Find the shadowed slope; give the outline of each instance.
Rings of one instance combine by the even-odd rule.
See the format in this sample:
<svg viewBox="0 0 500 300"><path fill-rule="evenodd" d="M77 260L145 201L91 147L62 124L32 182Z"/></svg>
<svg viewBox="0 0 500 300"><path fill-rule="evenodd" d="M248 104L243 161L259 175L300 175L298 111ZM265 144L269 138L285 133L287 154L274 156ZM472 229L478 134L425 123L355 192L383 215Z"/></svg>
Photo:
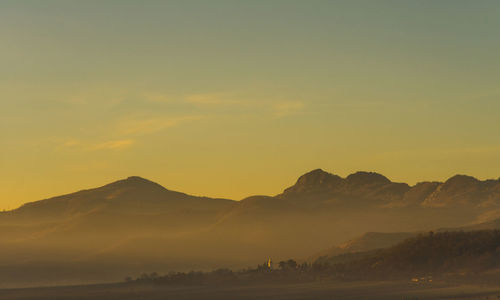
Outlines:
<svg viewBox="0 0 500 300"><path fill-rule="evenodd" d="M360 236L350 240L337 246L332 247L317 253L309 258L309 261L321 263L335 261L337 256L341 257L346 254L350 254L367 252L379 249L391 247L409 238L422 234L422 232L367 232ZM465 231L467 232L483 230L500 230L500 219L478 224L453 228L440 228L432 231L437 232L460 232Z"/></svg>
<svg viewBox="0 0 500 300"><path fill-rule="evenodd" d="M34 202L28 203L11 212L11 214L21 216L55 218L67 217L73 215L86 213L98 209L113 209L118 210L135 209L142 210L155 209L162 206L166 207L177 206L194 207L198 206L222 208L230 207L233 201L222 199L213 199L201 197L195 197L182 193L168 190L158 184L140 177L134 176L123 180L117 181L99 188L84 190L74 193Z"/></svg>

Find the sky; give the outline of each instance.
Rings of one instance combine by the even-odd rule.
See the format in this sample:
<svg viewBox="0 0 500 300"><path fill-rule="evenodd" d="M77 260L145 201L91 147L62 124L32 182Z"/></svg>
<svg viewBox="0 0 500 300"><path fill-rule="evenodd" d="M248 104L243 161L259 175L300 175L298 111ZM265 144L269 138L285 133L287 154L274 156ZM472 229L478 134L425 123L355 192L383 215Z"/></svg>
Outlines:
<svg viewBox="0 0 500 300"><path fill-rule="evenodd" d="M500 177L500 1L293 1L289 0L173 1L32 1L2 0L0 6L0 209L13 209L24 203L97 186L134 175L145 177L171 189L197 195L238 199L257 194L275 195L294 183L299 175L318 167L342 176L361 170L379 172L394 181L413 183L425 180L445 180L454 174L468 174L481 179Z"/></svg>

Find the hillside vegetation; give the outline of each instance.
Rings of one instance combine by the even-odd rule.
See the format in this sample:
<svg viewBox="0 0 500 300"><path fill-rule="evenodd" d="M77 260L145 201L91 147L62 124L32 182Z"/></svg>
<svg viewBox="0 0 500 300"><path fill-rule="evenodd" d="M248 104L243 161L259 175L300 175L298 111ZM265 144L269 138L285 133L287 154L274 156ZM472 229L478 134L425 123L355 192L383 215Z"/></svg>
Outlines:
<svg viewBox="0 0 500 300"><path fill-rule="evenodd" d="M462 231L452 232L444 232L421 234L388 248L361 253L351 254L350 259L345 255L331 258L327 261L319 260L315 262L316 267L334 275L352 277L387 277L405 275L417 275L442 274L452 272L460 272L464 274L481 272L500 267L500 230L482 230L467 232Z"/></svg>

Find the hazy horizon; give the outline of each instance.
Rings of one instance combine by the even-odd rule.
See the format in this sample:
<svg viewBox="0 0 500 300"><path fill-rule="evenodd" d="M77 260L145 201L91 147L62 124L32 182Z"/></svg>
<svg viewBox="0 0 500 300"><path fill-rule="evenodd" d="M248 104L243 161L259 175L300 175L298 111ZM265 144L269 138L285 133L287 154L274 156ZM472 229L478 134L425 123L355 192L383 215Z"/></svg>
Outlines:
<svg viewBox="0 0 500 300"><path fill-rule="evenodd" d="M138 175L160 183L170 189L197 195L237 199L256 194L275 195L294 182L300 174L318 167L342 176L361 170L378 172L397 182L442 181L456 174L466 174L482 179L500 177L500 144L497 139L499 102L500 3L495 1L276 1L270 2L248 1L146 1L1 1L0 6L0 36L5 46L0 49L0 182L0 209L12 209L24 203L101 185L127 176Z"/></svg>

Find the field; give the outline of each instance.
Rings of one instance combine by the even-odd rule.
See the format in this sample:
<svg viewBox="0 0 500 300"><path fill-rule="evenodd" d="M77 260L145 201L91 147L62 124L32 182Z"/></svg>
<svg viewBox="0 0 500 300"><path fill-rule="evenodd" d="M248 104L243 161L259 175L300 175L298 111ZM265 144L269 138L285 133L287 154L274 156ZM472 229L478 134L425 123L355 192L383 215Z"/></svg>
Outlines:
<svg viewBox="0 0 500 300"><path fill-rule="evenodd" d="M405 281L379 282L344 282L324 281L320 282L295 284L259 284L231 286L227 285L207 286L144 286L125 284L114 284L83 286L55 287L19 289L0 290L0 300L96 300L103 299L110 300L133 300L180 299L184 300L195 299L500 299L500 286L472 285L456 285L444 283L422 284L416 284Z"/></svg>

